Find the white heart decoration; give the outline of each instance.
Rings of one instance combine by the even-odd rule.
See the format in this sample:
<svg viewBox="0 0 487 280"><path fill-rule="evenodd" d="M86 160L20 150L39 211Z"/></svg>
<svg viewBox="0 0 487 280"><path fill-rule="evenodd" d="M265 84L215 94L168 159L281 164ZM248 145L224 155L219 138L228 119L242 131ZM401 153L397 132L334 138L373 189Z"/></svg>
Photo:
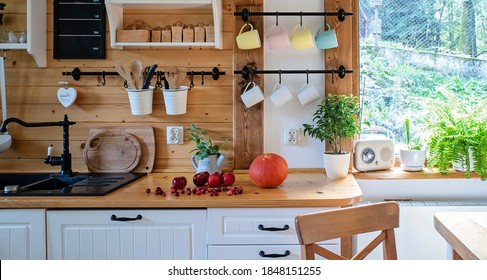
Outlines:
<svg viewBox="0 0 487 280"><path fill-rule="evenodd" d="M77 92L76 89L70 87L68 88L59 88L57 92L57 96L60 103L66 108L72 105L75 101L77 96Z"/></svg>

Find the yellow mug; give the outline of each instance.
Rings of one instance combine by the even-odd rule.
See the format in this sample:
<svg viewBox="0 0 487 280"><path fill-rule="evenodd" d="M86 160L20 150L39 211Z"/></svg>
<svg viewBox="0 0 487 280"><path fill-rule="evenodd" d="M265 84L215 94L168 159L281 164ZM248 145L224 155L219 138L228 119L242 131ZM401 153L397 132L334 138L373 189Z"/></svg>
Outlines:
<svg viewBox="0 0 487 280"><path fill-rule="evenodd" d="M290 39L291 47L298 50L303 49L314 48L314 39L312 34L310 30L303 24L304 25L297 25L294 29L293 33L291 34ZM299 26L305 28L302 30L298 30Z"/></svg>
<svg viewBox="0 0 487 280"><path fill-rule="evenodd" d="M238 36L236 38L237 45L239 49L243 49L244 50L260 48L261 46L261 42L258 30L252 28L254 27L249 23L245 23L247 24L243 25L240 31ZM250 30L243 33L243 29L248 26L250 26Z"/></svg>

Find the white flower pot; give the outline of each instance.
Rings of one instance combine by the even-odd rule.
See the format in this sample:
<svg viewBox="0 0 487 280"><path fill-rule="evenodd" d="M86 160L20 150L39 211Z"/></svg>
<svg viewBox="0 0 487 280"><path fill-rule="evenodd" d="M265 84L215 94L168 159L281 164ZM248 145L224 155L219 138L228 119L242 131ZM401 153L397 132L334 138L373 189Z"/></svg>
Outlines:
<svg viewBox="0 0 487 280"><path fill-rule="evenodd" d="M324 153L324 162L326 173L328 178L335 179L343 178L347 177L349 169L350 163L350 153L347 152L343 154L332 154Z"/></svg>
<svg viewBox="0 0 487 280"><path fill-rule="evenodd" d="M426 157L426 150L405 150L401 149L400 152L400 156L401 168L406 171L419 171L423 170L424 164Z"/></svg>
<svg viewBox="0 0 487 280"><path fill-rule="evenodd" d="M461 164L457 162L454 162L453 165L453 167L456 171L463 172L467 171L467 167L466 166ZM473 158L473 156L471 148L469 148L469 155L470 167L470 171L474 171L474 165L475 161Z"/></svg>

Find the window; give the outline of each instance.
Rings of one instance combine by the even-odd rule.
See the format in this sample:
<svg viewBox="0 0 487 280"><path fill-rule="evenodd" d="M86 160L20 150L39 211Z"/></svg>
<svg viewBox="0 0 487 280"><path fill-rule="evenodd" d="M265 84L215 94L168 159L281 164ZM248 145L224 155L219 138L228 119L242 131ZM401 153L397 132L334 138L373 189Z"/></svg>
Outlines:
<svg viewBox="0 0 487 280"><path fill-rule="evenodd" d="M412 137L420 137L424 120L424 113L420 108L422 98L446 99L444 92L449 91L455 94L465 106L476 101L476 97L487 95L487 0L359 0L360 62L360 95L363 108L362 121L388 129L394 134L396 143L405 143L405 117L410 119Z"/></svg>

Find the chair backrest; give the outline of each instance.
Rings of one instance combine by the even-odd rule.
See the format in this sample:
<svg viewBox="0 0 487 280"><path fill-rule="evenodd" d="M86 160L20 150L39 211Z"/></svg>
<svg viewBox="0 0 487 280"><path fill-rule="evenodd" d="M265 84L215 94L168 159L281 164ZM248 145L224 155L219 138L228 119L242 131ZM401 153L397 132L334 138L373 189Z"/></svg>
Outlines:
<svg viewBox="0 0 487 280"><path fill-rule="evenodd" d="M375 248L383 242L383 259L397 260L397 256L394 232L394 228L399 227L399 205L392 201L344 208L332 210L299 215L295 218L295 224L300 244L302 245L302 259L315 259L315 253L327 259L336 260L347 259L324 248L316 243L336 238L342 238L369 232L380 231L379 235L352 258L352 260L359 259L363 259Z"/></svg>

